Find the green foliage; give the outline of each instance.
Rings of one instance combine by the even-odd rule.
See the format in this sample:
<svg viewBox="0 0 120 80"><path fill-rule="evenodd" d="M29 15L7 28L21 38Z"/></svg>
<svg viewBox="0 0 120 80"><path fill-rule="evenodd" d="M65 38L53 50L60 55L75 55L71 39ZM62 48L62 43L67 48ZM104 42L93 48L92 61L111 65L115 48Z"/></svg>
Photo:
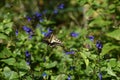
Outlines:
<svg viewBox="0 0 120 80"><path fill-rule="evenodd" d="M0 61L0 80L101 80L101 75L103 80L120 80L120 14L119 16L120 10L120 6L119 0L110 1L108 0L66 0L60 1L52 0L54 1L44 0L38 0L34 1L34 0L27 1L13 0L9 1L6 0L0 3ZM52 47L48 44L44 42L44 38L46 38L46 35L52 30L54 35L62 42L62 46L58 46ZM103 42L98 44L97 45L97 41Z"/></svg>

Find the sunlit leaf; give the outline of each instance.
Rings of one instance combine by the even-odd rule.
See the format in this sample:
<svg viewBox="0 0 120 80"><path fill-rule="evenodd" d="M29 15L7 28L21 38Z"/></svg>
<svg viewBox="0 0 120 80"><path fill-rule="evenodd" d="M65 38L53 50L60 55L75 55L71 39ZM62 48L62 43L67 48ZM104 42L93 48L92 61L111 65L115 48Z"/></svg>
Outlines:
<svg viewBox="0 0 120 80"><path fill-rule="evenodd" d="M0 56L0 58L7 58L11 56L12 56L12 54L10 50L6 48L5 48L1 51Z"/></svg>
<svg viewBox="0 0 120 80"><path fill-rule="evenodd" d="M3 72L6 79L10 80L14 80L18 78L19 77L17 73L17 72L10 70L10 68L8 67L4 67L4 71Z"/></svg>
<svg viewBox="0 0 120 80"><path fill-rule="evenodd" d="M80 52L81 56L84 60L87 67L88 67L89 63L89 59L88 59L86 54L82 52Z"/></svg>
<svg viewBox="0 0 120 80"><path fill-rule="evenodd" d="M3 59L0 61L4 62L9 65L14 65L15 61L16 62L15 58L9 58L7 59Z"/></svg>
<svg viewBox="0 0 120 80"><path fill-rule="evenodd" d="M109 54L111 50L117 49L119 47L110 43L107 43L103 46L102 51L100 55L102 56L106 54Z"/></svg>
<svg viewBox="0 0 120 80"><path fill-rule="evenodd" d="M50 69L48 68L52 68L56 66L57 64L57 62L55 61L51 63L46 63L45 62L44 67Z"/></svg>
<svg viewBox="0 0 120 80"><path fill-rule="evenodd" d="M116 29L118 30L115 30L111 32L106 34L107 36L117 40L120 40L120 29Z"/></svg>
<svg viewBox="0 0 120 80"><path fill-rule="evenodd" d="M112 76L116 76L116 75L111 68L112 67L108 67L107 69L107 73L111 75Z"/></svg>
<svg viewBox="0 0 120 80"><path fill-rule="evenodd" d="M6 35L2 33L0 33L0 39L4 39L7 40L8 39L7 35Z"/></svg>

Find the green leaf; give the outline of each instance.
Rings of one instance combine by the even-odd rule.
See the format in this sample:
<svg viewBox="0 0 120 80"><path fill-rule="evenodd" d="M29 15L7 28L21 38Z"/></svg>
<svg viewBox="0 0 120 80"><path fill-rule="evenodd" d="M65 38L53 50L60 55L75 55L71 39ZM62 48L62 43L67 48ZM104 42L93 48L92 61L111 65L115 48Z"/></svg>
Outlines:
<svg viewBox="0 0 120 80"><path fill-rule="evenodd" d="M16 61L14 58L10 58L6 59L3 59L0 61L4 62L9 65L14 65Z"/></svg>
<svg viewBox="0 0 120 80"><path fill-rule="evenodd" d="M52 75L52 80L65 80L65 76L66 78L65 74L61 74L57 76L55 76L53 77Z"/></svg>
<svg viewBox="0 0 120 80"><path fill-rule="evenodd" d="M88 60L87 56L85 52L80 52L81 56L84 60L86 65L87 68L89 64L89 58Z"/></svg>
<svg viewBox="0 0 120 80"><path fill-rule="evenodd" d="M107 43L103 46L101 54L99 55L104 56L106 53L107 55L110 51L118 48L119 47L110 43Z"/></svg>
<svg viewBox="0 0 120 80"><path fill-rule="evenodd" d="M98 17L91 22L89 24L90 27L94 27L94 25L98 25L99 27L103 27L111 23L110 21L105 21L102 17Z"/></svg>
<svg viewBox="0 0 120 80"><path fill-rule="evenodd" d="M118 30L115 30L111 32L106 34L107 36L113 38L117 40L120 40L120 29L116 29Z"/></svg>
<svg viewBox="0 0 120 80"><path fill-rule="evenodd" d="M14 64L15 67L19 69L19 75L20 77L25 75L30 69L30 68L29 64L28 66L25 60L21 60L21 62Z"/></svg>
<svg viewBox="0 0 120 80"><path fill-rule="evenodd" d="M10 22L4 25L4 31L7 35L8 34L12 31L12 28L13 22Z"/></svg>
<svg viewBox="0 0 120 80"><path fill-rule="evenodd" d="M12 54L10 50L6 48L5 48L1 51L0 56L0 58L7 58L11 56L12 56Z"/></svg>
<svg viewBox="0 0 120 80"><path fill-rule="evenodd" d="M110 59L109 65L112 67L115 67L117 64L117 62L115 58L111 58L113 59Z"/></svg>
<svg viewBox="0 0 120 80"><path fill-rule="evenodd" d="M110 66L107 68L107 73L111 75L112 76L116 76L116 75L113 71Z"/></svg>
<svg viewBox="0 0 120 80"><path fill-rule="evenodd" d="M3 32L4 28L3 25L5 24L1 23L0 24L0 32Z"/></svg>
<svg viewBox="0 0 120 80"><path fill-rule="evenodd" d="M57 62L55 61L51 63L44 63L43 66L48 69L51 68L55 67L57 64Z"/></svg>
<svg viewBox="0 0 120 80"><path fill-rule="evenodd" d="M29 64L28 66L25 60L21 60L21 62L15 64L17 65L14 65L20 69L25 70L29 70L30 68Z"/></svg>
<svg viewBox="0 0 120 80"><path fill-rule="evenodd" d="M7 40L8 39L7 35L6 35L2 33L0 33L0 39L4 39Z"/></svg>
<svg viewBox="0 0 120 80"><path fill-rule="evenodd" d="M120 67L120 61L118 61L117 64L118 67Z"/></svg>
<svg viewBox="0 0 120 80"><path fill-rule="evenodd" d="M7 80L15 80L19 77L17 73L18 72L12 71L11 71L9 67L4 67L3 73L4 75Z"/></svg>

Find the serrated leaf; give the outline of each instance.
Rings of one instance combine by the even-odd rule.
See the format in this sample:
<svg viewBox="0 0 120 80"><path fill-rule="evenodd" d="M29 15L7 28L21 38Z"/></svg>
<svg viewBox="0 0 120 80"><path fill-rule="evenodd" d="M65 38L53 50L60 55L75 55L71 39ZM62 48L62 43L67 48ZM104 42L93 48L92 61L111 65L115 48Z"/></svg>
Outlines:
<svg viewBox="0 0 120 80"><path fill-rule="evenodd" d="M107 43L103 46L101 54L99 55L104 56L106 53L107 55L110 51L118 48L118 46L116 46L110 43Z"/></svg>
<svg viewBox="0 0 120 80"><path fill-rule="evenodd" d="M6 59L3 59L0 61L4 62L9 65L14 65L16 61L14 58L10 58Z"/></svg>
<svg viewBox="0 0 120 80"><path fill-rule="evenodd" d="M113 38L117 40L120 40L120 29L116 29L118 30L115 30L111 32L106 34L107 36Z"/></svg>

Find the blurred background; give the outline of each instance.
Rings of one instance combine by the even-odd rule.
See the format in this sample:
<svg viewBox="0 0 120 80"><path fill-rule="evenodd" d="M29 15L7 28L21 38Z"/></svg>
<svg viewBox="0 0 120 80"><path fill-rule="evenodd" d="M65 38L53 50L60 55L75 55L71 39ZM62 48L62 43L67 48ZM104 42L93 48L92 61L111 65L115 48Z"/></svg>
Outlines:
<svg viewBox="0 0 120 80"><path fill-rule="evenodd" d="M0 65L0 79L3 80L120 80L120 14L120 4L119 0L115 0L111 1L107 0L1 0L0 5ZM53 33L55 37L47 36L52 33ZM46 40L46 43L43 41Z"/></svg>

